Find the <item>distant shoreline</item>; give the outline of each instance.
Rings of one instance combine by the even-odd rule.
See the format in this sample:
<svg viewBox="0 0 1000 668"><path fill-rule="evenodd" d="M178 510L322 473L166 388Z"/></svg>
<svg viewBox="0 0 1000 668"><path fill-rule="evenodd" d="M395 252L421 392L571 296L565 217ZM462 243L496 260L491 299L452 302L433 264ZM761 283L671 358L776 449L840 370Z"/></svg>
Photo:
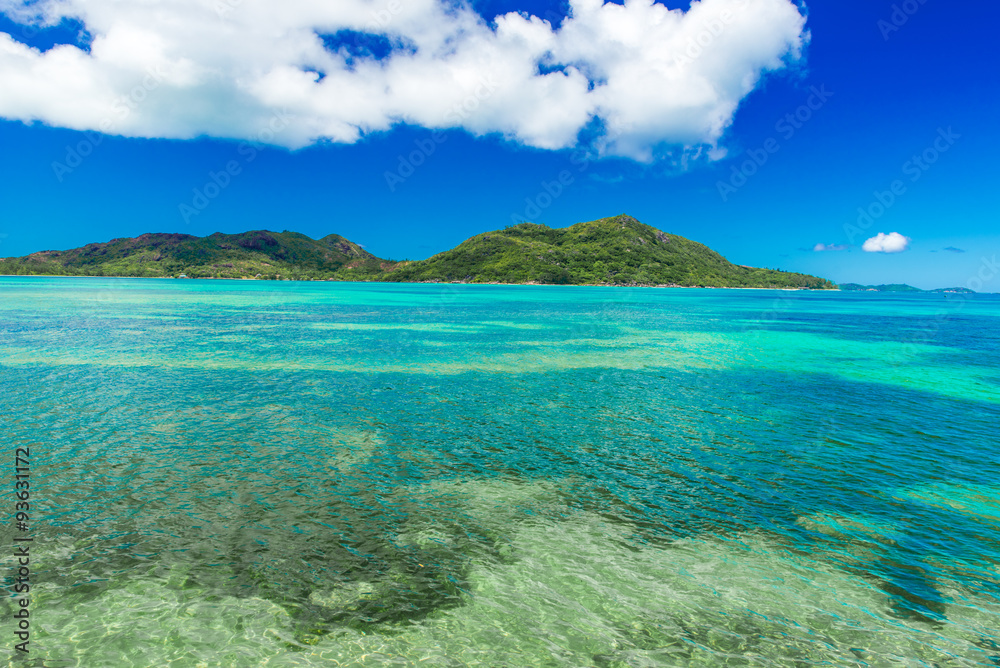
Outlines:
<svg viewBox="0 0 1000 668"><path fill-rule="evenodd" d="M512 287L526 286L533 287L596 288L645 288L668 289L745 290L797 292L806 291L812 292L856 294L916 295L923 294L970 294L991 295L1000 293L976 292L970 293L932 290L906 291L846 290L838 288L774 287L702 286L656 285L575 284L553 284L529 282L525 283L469 282L413 281L358 281L327 279L306 280L294 279L223 278L207 277L193 278L122 276L61 275L36 274L32 275L14 274L0 274L0 278L30 278L94 279L151 280L192 281L227 281L273 283L335 283L397 285L458 285L481 286L490 285Z"/></svg>
<svg viewBox="0 0 1000 668"><path fill-rule="evenodd" d="M23 275L0 274L0 278L41 278L151 280L192 281L227 281L273 283L338 283L396 285L438 285L442 286L455 285L483 286L488 285L514 287L521 286L542 287L587 288L636 288L681 289L746 290L842 292L839 288L812 288L786 287L782 288L722 286L641 285L589 284L555 284L531 282L522 283L472 282L410 281L358 281L327 279L306 280L292 279L221 278L209 277L190 278L134 276L50 275L43 274Z"/></svg>

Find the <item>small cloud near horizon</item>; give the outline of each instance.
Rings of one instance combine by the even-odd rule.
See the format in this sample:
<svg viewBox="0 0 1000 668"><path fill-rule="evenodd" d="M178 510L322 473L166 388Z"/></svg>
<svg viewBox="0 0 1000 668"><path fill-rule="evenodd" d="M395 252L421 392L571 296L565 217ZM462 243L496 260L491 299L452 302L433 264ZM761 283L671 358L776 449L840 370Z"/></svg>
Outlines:
<svg viewBox="0 0 1000 668"><path fill-rule="evenodd" d="M862 246L862 250L866 252L877 253L899 253L908 250L912 239L897 232L893 232L886 234L880 232L877 236L867 239Z"/></svg>
<svg viewBox="0 0 1000 668"><path fill-rule="evenodd" d="M811 250L815 252L842 251L848 250L852 247L848 244L831 244L817 243Z"/></svg>

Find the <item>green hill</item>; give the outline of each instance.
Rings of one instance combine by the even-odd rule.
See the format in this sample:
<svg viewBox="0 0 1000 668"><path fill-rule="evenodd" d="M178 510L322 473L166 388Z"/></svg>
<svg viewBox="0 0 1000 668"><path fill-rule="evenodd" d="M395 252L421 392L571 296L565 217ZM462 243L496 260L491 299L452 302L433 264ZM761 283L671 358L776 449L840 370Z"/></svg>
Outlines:
<svg viewBox="0 0 1000 668"><path fill-rule="evenodd" d="M866 291L889 292L923 292L918 288L904 284L863 285L852 283L844 283L839 286L842 291Z"/></svg>
<svg viewBox="0 0 1000 668"><path fill-rule="evenodd" d="M372 281L706 286L713 287L806 288L835 288L831 282L813 276L735 265L707 247L676 235L667 234L623 214L559 229L527 223L472 237L455 248L422 261L396 262L379 259L345 238L332 234L317 241L295 232L254 231L236 235L214 234L205 238L181 234L145 234L133 239L118 239L66 251L44 251L20 258L0 259L0 274L162 277L185 275L189 277L355 280Z"/></svg>
<svg viewBox="0 0 1000 668"><path fill-rule="evenodd" d="M349 266L369 272L380 272L383 262L356 244L338 235L330 235L318 240L293 232L253 231L234 235L217 233L205 238L182 234L145 234L135 238L115 239L106 243L95 243L69 251L44 251L23 257L0 260L0 274L10 274L163 277L185 274L189 277L246 278L326 278Z"/></svg>
<svg viewBox="0 0 1000 668"><path fill-rule="evenodd" d="M449 250L422 261L401 263L387 273L382 280L393 281L501 283L664 285L727 287L789 287L834 288L831 282L812 276L735 265L708 247L679 236L665 233L624 214L559 229L528 223L478 235Z"/></svg>
<svg viewBox="0 0 1000 668"><path fill-rule="evenodd" d="M841 290L846 291L890 292L923 293L921 292L948 293L974 293L974 291L964 287L942 288L931 290L924 290L905 284L862 285L854 283L846 283L839 286Z"/></svg>
<svg viewBox="0 0 1000 668"><path fill-rule="evenodd" d="M928 292L941 293L954 293L971 294L975 294L975 291L965 287L952 287L948 288L940 288L931 290Z"/></svg>

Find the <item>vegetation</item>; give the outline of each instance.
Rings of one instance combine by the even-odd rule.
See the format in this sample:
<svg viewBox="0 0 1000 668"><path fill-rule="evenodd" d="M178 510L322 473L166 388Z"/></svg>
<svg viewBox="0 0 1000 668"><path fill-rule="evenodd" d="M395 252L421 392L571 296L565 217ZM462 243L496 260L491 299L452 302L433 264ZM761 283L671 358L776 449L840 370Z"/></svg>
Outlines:
<svg viewBox="0 0 1000 668"><path fill-rule="evenodd" d="M106 243L95 243L70 251L44 251L24 257L0 260L0 274L27 275L68 275L139 277L169 277L183 274L191 278L323 279L333 276L339 270L351 268L371 272L382 271L383 262L357 245L337 235L330 235L318 240L293 232L254 231L233 235L217 233L205 238L182 234L145 234L136 238L116 239Z"/></svg>
<svg viewBox="0 0 1000 668"><path fill-rule="evenodd" d="M942 288L926 291L909 285L903 284L863 285L854 283L846 283L839 286L842 291L848 291L898 292L919 293L925 292L944 293L974 293L974 291L964 287Z"/></svg>
<svg viewBox="0 0 1000 668"><path fill-rule="evenodd" d="M813 276L735 265L708 247L676 235L666 234L625 214L557 229L538 224L526 223L475 236L453 249L419 262L400 263L381 280L402 281L529 283L553 284L664 285L720 287L803 288L835 288L831 282Z"/></svg>
<svg viewBox="0 0 1000 668"><path fill-rule="evenodd" d="M255 231L236 235L215 234L202 238L180 234L146 234L134 239L118 239L67 251L45 251L24 257L0 260L0 274L162 277L185 275L192 278L239 278L421 282L518 283L585 285L673 285L680 286L831 289L836 286L827 280L808 275L734 265L708 247L676 235L667 234L623 215L557 229L526 223L475 236L455 248L422 261L398 262L378 259L359 246L335 234L316 240L294 232Z"/></svg>

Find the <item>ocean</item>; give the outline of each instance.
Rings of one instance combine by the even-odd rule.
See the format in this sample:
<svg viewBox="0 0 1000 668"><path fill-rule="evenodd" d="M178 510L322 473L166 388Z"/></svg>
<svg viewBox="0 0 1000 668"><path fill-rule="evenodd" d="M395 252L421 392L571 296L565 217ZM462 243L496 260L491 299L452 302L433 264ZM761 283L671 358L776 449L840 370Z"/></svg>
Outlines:
<svg viewBox="0 0 1000 668"><path fill-rule="evenodd" d="M8 521L0 533L5 590L0 619L4 663L48 667L357 666L1000 666L1000 296L744 290L34 278L0 278L0 431ZM26 518L15 523L16 490L28 490ZM14 546L30 546L30 576L23 575ZM16 651L17 632L29 633L29 654ZM24 607L31 614L27 632L13 615Z"/></svg>

